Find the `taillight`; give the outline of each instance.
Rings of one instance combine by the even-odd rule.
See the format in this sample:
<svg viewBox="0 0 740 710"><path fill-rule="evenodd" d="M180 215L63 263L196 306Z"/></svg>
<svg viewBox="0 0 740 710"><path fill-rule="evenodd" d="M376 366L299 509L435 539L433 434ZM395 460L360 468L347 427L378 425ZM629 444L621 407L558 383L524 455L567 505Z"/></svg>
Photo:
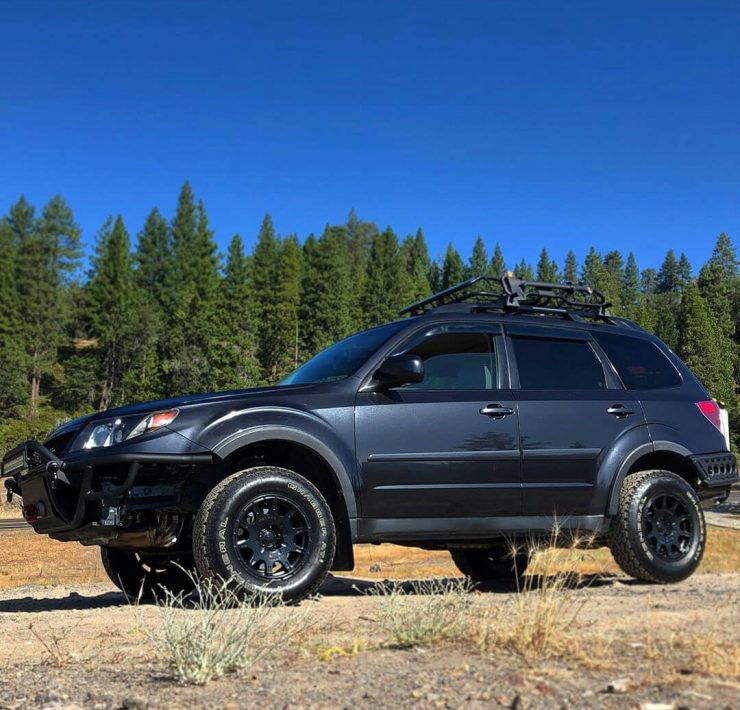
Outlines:
<svg viewBox="0 0 740 710"><path fill-rule="evenodd" d="M717 402L712 400L697 402L696 405L702 413L721 433L722 430L720 408Z"/></svg>

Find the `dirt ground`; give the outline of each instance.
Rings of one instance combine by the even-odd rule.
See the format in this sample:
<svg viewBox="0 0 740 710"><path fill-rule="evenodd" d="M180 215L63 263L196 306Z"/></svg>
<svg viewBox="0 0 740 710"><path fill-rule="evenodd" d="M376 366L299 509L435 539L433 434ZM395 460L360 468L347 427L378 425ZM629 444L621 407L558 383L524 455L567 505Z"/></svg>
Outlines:
<svg viewBox="0 0 740 710"><path fill-rule="evenodd" d="M451 577L456 574L446 553L430 553L390 546L360 546L356 569L350 576L329 578L318 599L295 609L280 609L275 634L288 625L291 614L307 614L311 621L309 630L272 650L252 667L201 686L179 685L144 631L162 624L161 610L152 605L130 606L108 581L76 582L85 577L100 580L96 550L51 543L24 531L0 535L0 566L6 569L41 542L50 553L38 579L68 576L63 585L14 587L0 590L0 708L168 708L172 707L265 708L401 706L406 707L633 707L660 702L665 707L709 708L740 707L740 573L707 570L739 569L740 533L710 528L709 547L703 571L682 584L666 587L638 583L617 574L603 551L565 555L562 566L578 566L587 571L579 583L558 593L566 597L558 612L568 616L557 641L542 654L482 640L489 621L528 623L528 617L517 615L522 594L510 585L498 585L467 594L464 630L450 638L416 648L398 648L376 598L369 593L384 579L408 580L435 575ZM532 614L538 613L537 595L548 586L535 561L531 583ZM418 593L407 600L424 613L431 597Z"/></svg>

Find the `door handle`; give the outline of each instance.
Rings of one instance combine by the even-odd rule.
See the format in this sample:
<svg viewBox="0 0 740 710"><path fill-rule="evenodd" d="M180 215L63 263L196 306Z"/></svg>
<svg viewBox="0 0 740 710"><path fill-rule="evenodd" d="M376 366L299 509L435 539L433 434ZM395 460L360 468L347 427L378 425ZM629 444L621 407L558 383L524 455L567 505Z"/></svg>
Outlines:
<svg viewBox="0 0 740 710"><path fill-rule="evenodd" d="M626 409L623 404L615 404L606 409L607 413L611 414L619 418L629 416L635 413L633 410Z"/></svg>
<svg viewBox="0 0 740 710"><path fill-rule="evenodd" d="M490 404L480 409L480 414L483 415L498 419L513 414L514 410L508 407L504 407L499 404L493 403L495 404Z"/></svg>

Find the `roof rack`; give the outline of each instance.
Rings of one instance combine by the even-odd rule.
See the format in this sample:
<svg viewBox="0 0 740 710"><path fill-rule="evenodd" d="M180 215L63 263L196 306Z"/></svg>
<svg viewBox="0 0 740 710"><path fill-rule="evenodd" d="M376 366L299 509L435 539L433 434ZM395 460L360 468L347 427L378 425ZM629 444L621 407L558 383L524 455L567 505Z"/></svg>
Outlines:
<svg viewBox="0 0 740 710"><path fill-rule="evenodd" d="M470 311L498 311L516 313L529 313L560 316L573 320L589 318L614 322L607 311L611 303L607 301L602 293L588 285L567 283L560 284L531 281L517 278L510 272L499 278L488 276L476 276L414 303L401 310L400 315L419 315L438 308L455 304L470 303Z"/></svg>

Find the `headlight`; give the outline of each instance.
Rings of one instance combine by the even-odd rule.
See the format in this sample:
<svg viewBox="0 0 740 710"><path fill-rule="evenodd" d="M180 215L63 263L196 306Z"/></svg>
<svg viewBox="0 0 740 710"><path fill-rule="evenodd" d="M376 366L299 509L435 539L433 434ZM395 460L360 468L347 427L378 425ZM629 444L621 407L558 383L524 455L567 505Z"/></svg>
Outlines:
<svg viewBox="0 0 740 710"><path fill-rule="evenodd" d="M126 416L93 422L85 427L70 450L102 448L112 446L169 425L176 417L179 410L172 409L145 415Z"/></svg>

